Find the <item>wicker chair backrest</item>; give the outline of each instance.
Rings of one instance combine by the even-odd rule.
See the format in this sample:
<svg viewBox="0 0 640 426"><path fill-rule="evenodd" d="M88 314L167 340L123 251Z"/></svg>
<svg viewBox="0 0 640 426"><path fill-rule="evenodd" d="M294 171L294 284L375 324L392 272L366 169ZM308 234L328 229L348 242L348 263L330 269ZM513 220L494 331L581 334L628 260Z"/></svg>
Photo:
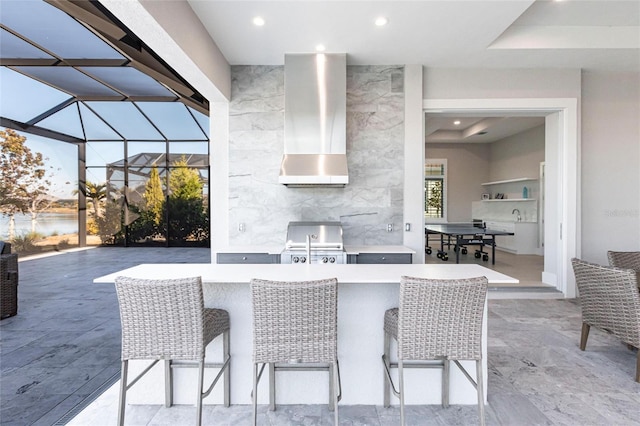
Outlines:
<svg viewBox="0 0 640 426"><path fill-rule="evenodd" d="M400 286L400 298L398 324L398 358L405 360L423 360L443 358L470 360L481 359L482 320L484 312L488 280L484 277L453 280L437 280L402 276Z"/></svg>
<svg viewBox="0 0 640 426"><path fill-rule="evenodd" d="M250 284L253 310L253 361L257 363L276 362L328 363L337 360L337 278L316 281L284 282L253 279Z"/></svg>
<svg viewBox="0 0 640 426"><path fill-rule="evenodd" d="M4 254L0 255L0 318L4 318L16 315L18 307L18 289L17 289L19 280L18 267L18 256L17 252L12 254Z"/></svg>
<svg viewBox="0 0 640 426"><path fill-rule="evenodd" d="M615 335L621 340L636 347L640 347L640 293L637 286L637 274L634 270L599 265L574 258L572 264L578 289L583 321L592 326L609 331Z"/></svg>
<svg viewBox="0 0 640 426"><path fill-rule="evenodd" d="M122 360L137 359L177 359L196 360L204 357L206 343L203 336L204 302L200 277L172 279L141 279L125 277L117 277L115 281L120 310L122 329Z"/></svg>
<svg viewBox="0 0 640 426"><path fill-rule="evenodd" d="M18 256L17 252L12 254L6 254L0 255L0 279L8 279L9 275L9 272L16 273L17 275L18 269Z"/></svg>
<svg viewBox="0 0 640 426"><path fill-rule="evenodd" d="M640 273L640 252L637 251L633 252L607 251L609 265L615 267L621 268L632 269L636 271L636 273Z"/></svg>

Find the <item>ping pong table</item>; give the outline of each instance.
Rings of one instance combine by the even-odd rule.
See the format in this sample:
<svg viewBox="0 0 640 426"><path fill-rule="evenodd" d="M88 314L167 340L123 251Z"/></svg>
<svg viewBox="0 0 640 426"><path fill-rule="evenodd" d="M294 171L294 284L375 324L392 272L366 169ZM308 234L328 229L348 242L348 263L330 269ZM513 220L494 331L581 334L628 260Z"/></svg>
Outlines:
<svg viewBox="0 0 640 426"><path fill-rule="evenodd" d="M475 251L474 258L482 258L483 261L488 261L489 255L482 249L486 246L490 246L492 262L495 266L495 242L496 236L500 236L515 235L511 232L493 230L484 228L483 223L451 223L447 224L431 224L425 225L426 246L425 250L427 254L431 254L432 250L429 244L429 234L440 234L440 250L438 250L437 257L444 261L448 260L448 255L445 246L449 249L452 245L456 256L456 263L459 263L460 253L467 254L467 249L466 245L477 245L481 247Z"/></svg>

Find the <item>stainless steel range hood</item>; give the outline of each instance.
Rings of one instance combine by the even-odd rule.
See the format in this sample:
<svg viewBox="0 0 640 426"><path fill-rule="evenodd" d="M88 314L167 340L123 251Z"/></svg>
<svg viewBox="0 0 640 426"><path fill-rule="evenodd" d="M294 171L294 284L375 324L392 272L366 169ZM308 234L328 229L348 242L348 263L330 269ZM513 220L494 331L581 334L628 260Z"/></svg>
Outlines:
<svg viewBox="0 0 640 426"><path fill-rule="evenodd" d="M285 140L284 155L281 166L279 182L291 187L314 186L335 186L342 187L348 183L348 172L346 154L346 54L286 54L285 59Z"/></svg>

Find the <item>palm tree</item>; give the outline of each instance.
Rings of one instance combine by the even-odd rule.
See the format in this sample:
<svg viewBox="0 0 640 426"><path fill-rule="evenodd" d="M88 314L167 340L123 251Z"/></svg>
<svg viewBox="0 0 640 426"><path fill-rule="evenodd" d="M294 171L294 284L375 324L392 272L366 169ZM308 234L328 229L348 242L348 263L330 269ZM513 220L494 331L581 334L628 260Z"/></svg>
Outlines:
<svg viewBox="0 0 640 426"><path fill-rule="evenodd" d="M94 217L99 217L100 201L105 199L107 195L106 184L97 184L87 181L85 187L85 197L90 199L92 203L94 211ZM73 193L78 194L79 190L74 190Z"/></svg>

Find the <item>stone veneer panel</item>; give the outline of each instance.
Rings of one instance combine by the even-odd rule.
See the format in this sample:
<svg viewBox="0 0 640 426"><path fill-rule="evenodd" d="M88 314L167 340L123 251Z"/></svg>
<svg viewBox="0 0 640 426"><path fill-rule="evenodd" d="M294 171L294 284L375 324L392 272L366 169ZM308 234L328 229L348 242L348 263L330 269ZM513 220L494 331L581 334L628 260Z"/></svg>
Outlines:
<svg viewBox="0 0 640 426"><path fill-rule="evenodd" d="M288 188L278 183L278 175L284 148L284 68L280 66L233 66L230 111L229 147L230 245L284 245L288 221L307 220L333 220L342 222L344 230L344 242L348 245L402 245L404 153L404 72L401 66L347 66L347 149L350 183L343 188ZM394 232L387 232L387 223L394 223ZM239 223L245 223L245 232L239 232Z"/></svg>

